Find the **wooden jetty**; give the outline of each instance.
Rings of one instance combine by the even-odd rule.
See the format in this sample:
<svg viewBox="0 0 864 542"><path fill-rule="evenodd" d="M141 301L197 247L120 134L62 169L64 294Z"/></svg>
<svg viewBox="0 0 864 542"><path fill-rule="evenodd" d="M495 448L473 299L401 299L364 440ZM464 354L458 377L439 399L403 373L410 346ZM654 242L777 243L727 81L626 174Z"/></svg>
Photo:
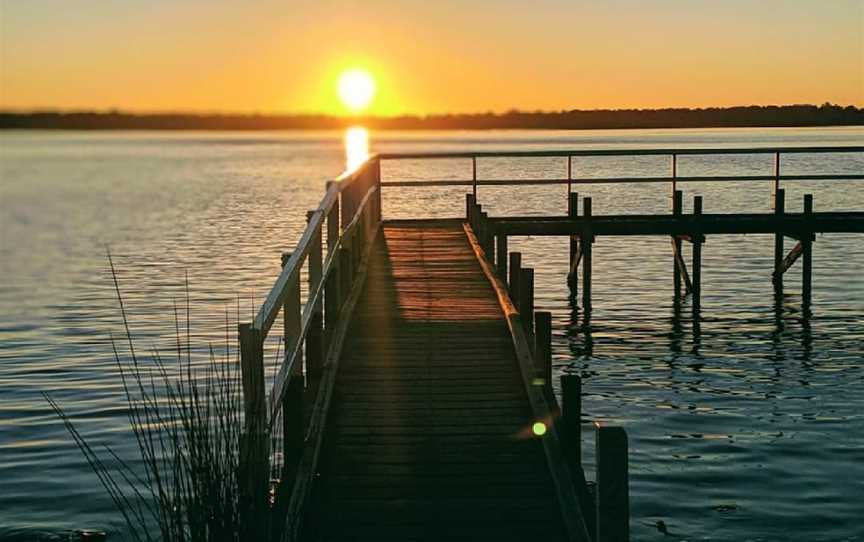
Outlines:
<svg viewBox="0 0 864 542"><path fill-rule="evenodd" d="M700 309L702 243L708 234L763 233L775 235L774 288L782 288L782 274L802 257L803 303L810 307L813 235L817 232L864 232L864 213L815 213L812 196L806 196L802 213L787 213L781 181L864 178L864 174L780 175L780 155L788 153L864 152L864 147L821 148L641 150L377 155L329 185L320 206L308 214L308 225L293 253L283 255L283 270L253 322L239 326L245 417L240 463L249 522L286 540L555 540L602 542L629 540L629 506L626 432L621 427L595 426L596 486L588 484L582 467L581 381L577 375L562 375L560 399L552 392L551 314L534 311L534 274L519 253L508 251L508 237L518 235L557 235L571 238L569 281L575 297L580 269L583 309L591 311L592 245L599 236L656 235L670 237L674 296L690 295L696 316ZM774 211L766 214L703 215L701 198L695 198L693 214L684 215L678 183L728 180L769 181L774 189ZM590 197L580 201L572 186L603 182L670 182L673 203L670 215L593 215ZM389 186L470 186L462 216L445 220L382 221L382 190ZM489 217L478 201L478 185L567 184L568 215L557 217ZM671 177L592 179L573 179L571 162L580 156L671 156ZM774 154L774 175L726 177L678 177L677 160L681 155ZM561 157L567 163L567 178L511 181L477 179L477 159L524 156ZM470 159L472 179L411 182L381 180L381 162L388 160L443 158ZM264 341L281 313L285 356L271 390L266 389L263 363ZM693 244L690 270L681 253L685 241ZM786 236L799 242L788 255L783 253ZM308 280L308 296L301 304L301 280Z"/></svg>

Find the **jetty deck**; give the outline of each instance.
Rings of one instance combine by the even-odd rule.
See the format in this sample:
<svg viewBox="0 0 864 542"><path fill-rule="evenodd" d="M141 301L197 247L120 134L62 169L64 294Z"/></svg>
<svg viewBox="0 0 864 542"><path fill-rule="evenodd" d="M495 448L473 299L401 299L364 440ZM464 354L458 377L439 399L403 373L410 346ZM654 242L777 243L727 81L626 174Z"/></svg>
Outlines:
<svg viewBox="0 0 864 542"><path fill-rule="evenodd" d="M508 326L497 297L472 250L461 221L422 221L384 224L371 250L367 277L347 332L322 454L320 499L315 503L317 519L307 532L307 538L319 540L525 540L533 538L552 541L565 539L555 490L540 441L530 432L534 419L522 382Z"/></svg>
<svg viewBox="0 0 864 542"><path fill-rule="evenodd" d="M812 194L804 196L802 212L788 212L781 183L808 180L864 181L864 173L782 175L780 169L781 153L864 153L864 147L775 149L661 149L378 155L329 184L319 207L307 214L308 224L294 251L283 255L283 269L253 321L239 325L244 413L240 468L246 524L260 530L247 535L248 540L274 536L282 540L562 540L588 542L615 542L629 540L628 442L625 428L594 424L595 485L588 485L582 463L581 376L561 371L559 394L552 392L551 313L534 310L534 273L519 253L508 250L508 236L558 235L570 238L570 266L566 273L572 299L586 320L591 316L592 244L625 235L657 235L669 238L673 297L678 304L689 298L694 320L701 317L702 249L708 235L756 233L773 235L774 266L765 272L777 293L783 291L783 276L801 260L803 314L812 310L812 262L817 233L864 233L864 212L817 212ZM465 205L448 220L387 221L382 217L382 189L388 187L468 186ZM478 186L507 185L566 185L567 215L548 217L490 217L479 202ZM683 213L683 194L677 183L743 181L771 183L773 208L762 214L702 214L702 197L694 196L691 215ZM603 183L670 183L671 213L656 215L595 215L589 196L580 199L573 186ZM670 177L575 179L571 161L582 156L644 156L670 155ZM678 155L774 154L774 175L678 177ZM478 180L478 158L560 157L566 161L566 179ZM381 162L390 159L470 159L471 180L382 181ZM264 344L278 319L282 329L279 346L285 354L271 387L265 386ZM783 244L787 237L797 243L787 255ZM690 244L690 270L683 254Z"/></svg>

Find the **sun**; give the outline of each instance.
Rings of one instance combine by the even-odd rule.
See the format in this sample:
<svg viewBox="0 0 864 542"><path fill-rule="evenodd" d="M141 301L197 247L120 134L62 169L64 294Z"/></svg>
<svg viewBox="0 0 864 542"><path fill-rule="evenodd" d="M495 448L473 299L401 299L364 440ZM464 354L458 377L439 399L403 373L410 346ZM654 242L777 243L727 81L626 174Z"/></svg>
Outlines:
<svg viewBox="0 0 864 542"><path fill-rule="evenodd" d="M366 70L356 68L345 71L341 74L338 81L338 91L339 97L344 106L353 111L358 112L366 109L374 98L376 91L376 87L374 79Z"/></svg>

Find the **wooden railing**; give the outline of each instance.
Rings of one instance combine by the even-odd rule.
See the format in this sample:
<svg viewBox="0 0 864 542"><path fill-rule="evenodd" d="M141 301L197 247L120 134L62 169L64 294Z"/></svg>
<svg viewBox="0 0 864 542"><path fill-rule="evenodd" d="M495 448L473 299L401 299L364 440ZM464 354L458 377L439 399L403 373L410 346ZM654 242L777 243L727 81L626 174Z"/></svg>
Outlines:
<svg viewBox="0 0 864 542"><path fill-rule="evenodd" d="M526 334L535 335L532 270L521 268L518 253L507 253L506 235L496 237L477 201L477 186L512 185L516 186L566 184L568 188L568 207L573 205L572 185L586 184L643 183L670 183L674 197L678 182L771 181L774 189L774 202L782 201L781 181L822 180L863 180L863 173L790 175L781 174L781 156L787 154L816 153L864 153L864 146L828 147L595 150L439 153L407 153L374 155L358 168L327 184L326 192L318 208L307 214L308 223L294 251L283 255L283 269L252 322L239 325L245 420L244 436L241 445L241 472L248 515L262 520L250 523L267 530L267 510L274 507L269 489L272 477L281 480L275 493L275 506L285 508L287 526L296 521L315 468L316 457L303 464L310 443L320 442L330 392L322 375L337 361L350 315L351 296L357 294L356 274L382 221L382 187L469 186L473 189L466 208L468 221L473 224L484 253L494 262L493 254L498 252L497 271L505 283L510 282L510 295L523 317ZM619 177L593 178L573 176L574 157L667 156L670 160L670 175L660 177ZM678 156L768 154L774 156L774 169L771 175L703 176L678 176ZM556 179L478 179L477 166L479 158L565 157L567 176ZM471 164L471 180L381 181L381 163L386 160L469 159ZM264 342L279 314L283 310L284 357L271 390L267 394L263 367ZM307 265L308 299L301 305L301 270ZM578 249L578 258L591 260L590 245L571 247L571 260ZM542 380L551 385L551 367L541 363ZM576 403L573 393L565 393L564 403ZM578 411L566 422L578 425ZM248 536L260 538L263 530ZM270 461L281 456L281 465ZM782 252L782 235L777 250ZM574 207L567 215L576 215Z"/></svg>
<svg viewBox="0 0 864 542"><path fill-rule="evenodd" d="M307 214L308 224L294 251L283 255L282 271L252 322L239 325L239 331L245 423L241 452L241 477L249 522L259 530L248 535L260 538L270 528L267 511L273 504L268 498L287 501L301 458L309 427L307 412L319 402L320 380L328 357L337 355L340 347L339 330L348 324L342 313L354 285L355 273L381 221L380 163L374 157L355 170L328 184L325 195L317 209ZM269 394L265 388L263 357L264 343L281 309L283 313L284 358ZM301 305L301 269L308 263L308 296L305 304ZM271 454L282 458L281 473L271 470ZM272 477L280 481L274 495L268 490ZM322 243L326 231L326 253Z"/></svg>

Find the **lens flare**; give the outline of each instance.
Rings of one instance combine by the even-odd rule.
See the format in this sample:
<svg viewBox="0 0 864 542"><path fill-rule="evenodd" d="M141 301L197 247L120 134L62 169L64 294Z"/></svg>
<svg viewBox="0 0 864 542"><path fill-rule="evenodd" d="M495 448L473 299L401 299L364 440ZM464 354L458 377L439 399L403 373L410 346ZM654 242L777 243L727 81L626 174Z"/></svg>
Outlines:
<svg viewBox="0 0 864 542"><path fill-rule="evenodd" d="M547 431L546 425L542 422L535 422L532 427L532 431L535 436L544 436Z"/></svg>

